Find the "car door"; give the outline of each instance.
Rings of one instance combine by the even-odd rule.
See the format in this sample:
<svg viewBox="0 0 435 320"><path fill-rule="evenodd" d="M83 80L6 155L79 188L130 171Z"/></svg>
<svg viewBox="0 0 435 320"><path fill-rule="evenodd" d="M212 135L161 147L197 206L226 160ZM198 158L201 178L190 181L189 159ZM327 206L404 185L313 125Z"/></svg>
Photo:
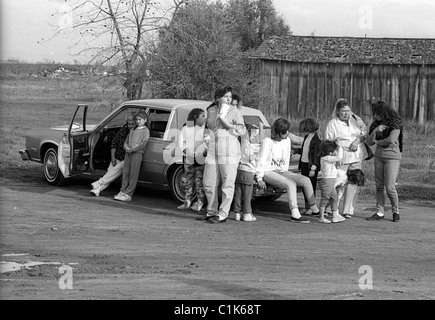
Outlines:
<svg viewBox="0 0 435 320"><path fill-rule="evenodd" d="M59 167L65 178L81 173L87 169L89 154L89 148L88 143L89 133L86 127L86 117L88 109L88 105L79 104L72 118L67 130L59 143L58 154L58 161Z"/></svg>

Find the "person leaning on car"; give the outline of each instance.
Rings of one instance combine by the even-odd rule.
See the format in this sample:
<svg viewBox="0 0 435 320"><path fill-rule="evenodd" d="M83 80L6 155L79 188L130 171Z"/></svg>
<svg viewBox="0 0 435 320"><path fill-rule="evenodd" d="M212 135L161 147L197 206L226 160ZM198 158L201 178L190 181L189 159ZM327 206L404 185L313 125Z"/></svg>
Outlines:
<svg viewBox="0 0 435 320"><path fill-rule="evenodd" d="M111 160L109 166L105 175L98 180L91 184L92 188L93 189L89 192L95 196L99 196L100 192L107 188L110 184L112 182L122 174L123 166L124 165L125 151L123 147L125 141L131 129L133 129L135 125L134 114L128 114L125 118L126 123L118 132L113 139L111 143Z"/></svg>

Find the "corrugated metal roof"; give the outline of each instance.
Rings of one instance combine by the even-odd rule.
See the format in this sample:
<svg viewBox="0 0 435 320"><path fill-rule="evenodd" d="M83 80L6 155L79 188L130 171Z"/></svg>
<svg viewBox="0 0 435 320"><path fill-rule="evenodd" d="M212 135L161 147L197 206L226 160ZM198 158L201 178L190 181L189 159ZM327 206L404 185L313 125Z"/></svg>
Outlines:
<svg viewBox="0 0 435 320"><path fill-rule="evenodd" d="M285 37L273 36L262 43L254 53L249 56L252 58L259 59L301 62L371 64L435 64L435 39L368 38L344 37L289 36Z"/></svg>

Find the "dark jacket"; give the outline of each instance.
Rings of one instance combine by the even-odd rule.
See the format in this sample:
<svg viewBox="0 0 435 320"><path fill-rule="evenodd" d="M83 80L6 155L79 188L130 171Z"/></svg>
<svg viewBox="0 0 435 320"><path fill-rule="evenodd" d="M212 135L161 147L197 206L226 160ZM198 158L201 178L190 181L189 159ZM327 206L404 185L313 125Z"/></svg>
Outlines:
<svg viewBox="0 0 435 320"><path fill-rule="evenodd" d="M317 167L315 171L320 171L320 163L319 148L321 141L317 133L315 133L310 143L309 150L308 158L309 160L309 165L310 169L313 164ZM301 157L299 161L299 165L298 170L301 170L301 162L304 145L308 135L306 135L302 144L302 146L300 150Z"/></svg>

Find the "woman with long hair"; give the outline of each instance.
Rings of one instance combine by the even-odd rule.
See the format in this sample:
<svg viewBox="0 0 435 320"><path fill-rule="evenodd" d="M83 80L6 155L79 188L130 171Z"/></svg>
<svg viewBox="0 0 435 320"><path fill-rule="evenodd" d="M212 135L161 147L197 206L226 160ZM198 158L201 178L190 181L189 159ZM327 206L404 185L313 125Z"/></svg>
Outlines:
<svg viewBox="0 0 435 320"><path fill-rule="evenodd" d="M401 119L395 110L382 101L379 101L372 104L372 113L374 120L370 126L367 142L370 145L376 145L376 149L374 155L374 166L376 189L376 196L377 212L366 220L375 221L384 219L385 190L390 200L394 223L400 221L398 195L396 188L396 180L398 175L403 147L403 124Z"/></svg>
<svg viewBox="0 0 435 320"><path fill-rule="evenodd" d="M290 122L283 118L279 118L273 124L271 130L271 138L267 137L263 139L260 150L256 173L256 179L259 187L265 189L266 183L280 188L287 189L289 207L291 214L291 221L303 223L309 223L310 221L302 217L299 211L297 200L297 185L302 186L310 208L314 214L318 214L319 210L316 204L312 185L310 179L300 174L294 173L288 170L290 161L291 149L291 141L289 136Z"/></svg>

